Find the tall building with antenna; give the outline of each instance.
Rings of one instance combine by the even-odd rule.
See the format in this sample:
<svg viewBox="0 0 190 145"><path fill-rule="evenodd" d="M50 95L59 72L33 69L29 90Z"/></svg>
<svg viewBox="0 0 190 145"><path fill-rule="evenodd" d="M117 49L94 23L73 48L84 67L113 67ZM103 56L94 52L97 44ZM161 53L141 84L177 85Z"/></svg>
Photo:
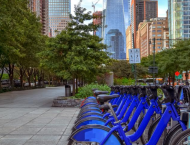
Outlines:
<svg viewBox="0 0 190 145"><path fill-rule="evenodd" d="M128 6L124 6L125 4L129 4L128 0L104 0L104 4L103 15L104 16L103 21L103 35L104 43L107 44L108 47L106 51L110 53L110 58L117 59L126 59L126 36L125 32L126 28L126 25L128 25L128 21L126 23L126 20L130 20L129 18L127 19L125 19L125 15L129 15L127 14L131 12L128 12L129 8Z"/></svg>

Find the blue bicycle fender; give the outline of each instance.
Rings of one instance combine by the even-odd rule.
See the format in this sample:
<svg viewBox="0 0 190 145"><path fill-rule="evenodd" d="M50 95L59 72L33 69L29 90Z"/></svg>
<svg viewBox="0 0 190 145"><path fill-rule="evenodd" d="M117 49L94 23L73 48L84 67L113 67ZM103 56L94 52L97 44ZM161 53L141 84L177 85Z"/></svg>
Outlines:
<svg viewBox="0 0 190 145"><path fill-rule="evenodd" d="M107 135L109 133L110 129L102 126L98 125L100 127L97 127L97 125L93 125L95 126L93 127L88 128L87 126L83 127L82 127L74 132L71 136L70 139L72 140L81 141L94 142L101 143ZM108 139L104 145L122 145L121 139L115 134L112 134Z"/></svg>

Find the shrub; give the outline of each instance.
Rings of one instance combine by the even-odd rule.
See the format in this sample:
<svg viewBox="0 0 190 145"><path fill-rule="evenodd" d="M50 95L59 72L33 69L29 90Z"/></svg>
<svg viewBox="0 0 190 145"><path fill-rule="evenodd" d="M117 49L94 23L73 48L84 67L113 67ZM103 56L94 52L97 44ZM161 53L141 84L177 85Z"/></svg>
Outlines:
<svg viewBox="0 0 190 145"><path fill-rule="evenodd" d="M115 78L114 80L114 84L117 85L135 85L135 80L130 78L129 79L125 78Z"/></svg>
<svg viewBox="0 0 190 145"><path fill-rule="evenodd" d="M94 96L93 95L92 89L97 89L103 91L109 91L110 93L111 90L109 86L105 85L91 84L87 85L83 86L85 87L80 87L78 92L75 96L75 98L85 98L90 96Z"/></svg>

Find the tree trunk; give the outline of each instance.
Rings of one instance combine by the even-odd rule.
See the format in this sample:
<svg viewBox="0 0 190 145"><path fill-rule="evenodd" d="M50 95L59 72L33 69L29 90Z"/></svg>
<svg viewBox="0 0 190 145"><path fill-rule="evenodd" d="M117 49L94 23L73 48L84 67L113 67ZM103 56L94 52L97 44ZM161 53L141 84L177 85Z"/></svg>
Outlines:
<svg viewBox="0 0 190 145"><path fill-rule="evenodd" d="M170 81L171 83L170 76L170 72L169 75L169 86L171 85Z"/></svg>
<svg viewBox="0 0 190 145"><path fill-rule="evenodd" d="M43 71L41 71L41 75L42 87L44 87L44 75Z"/></svg>
<svg viewBox="0 0 190 145"><path fill-rule="evenodd" d="M173 75L173 85L174 87L175 79L175 72Z"/></svg>
<svg viewBox="0 0 190 145"><path fill-rule="evenodd" d="M34 82L36 88L36 77L37 73L35 68L33 74L34 78Z"/></svg>
<svg viewBox="0 0 190 145"><path fill-rule="evenodd" d="M83 76L81 82L82 80L82 88L84 85L84 79Z"/></svg>
<svg viewBox="0 0 190 145"><path fill-rule="evenodd" d="M31 86L31 76L33 73L33 69L29 68L26 70L28 75L27 74L27 78L29 85L30 88Z"/></svg>
<svg viewBox="0 0 190 145"><path fill-rule="evenodd" d="M34 75L34 78L35 88L37 84L36 83L36 75Z"/></svg>
<svg viewBox="0 0 190 145"><path fill-rule="evenodd" d="M21 68L20 69L20 79L21 89L23 86L23 76Z"/></svg>
<svg viewBox="0 0 190 145"><path fill-rule="evenodd" d="M82 85L82 77L80 77L79 80L79 87L83 86Z"/></svg>
<svg viewBox="0 0 190 145"><path fill-rule="evenodd" d="M9 75L10 85L13 89L14 85L13 81L14 75L14 64L9 63L9 66L7 67L9 67L7 71L8 75Z"/></svg>
<svg viewBox="0 0 190 145"><path fill-rule="evenodd" d="M4 67L0 69L3 71L1 71L0 78L0 92L2 89L1 80L3 76L4 71Z"/></svg>
<svg viewBox="0 0 190 145"><path fill-rule="evenodd" d="M73 77L73 96L75 96L75 77Z"/></svg>
<svg viewBox="0 0 190 145"><path fill-rule="evenodd" d="M51 81L51 77L49 73L49 87L51 85L50 83Z"/></svg>
<svg viewBox="0 0 190 145"><path fill-rule="evenodd" d="M78 78L76 76L76 93L78 93Z"/></svg>
<svg viewBox="0 0 190 145"><path fill-rule="evenodd" d="M40 77L40 71L38 69L37 73L38 79L38 86L40 87L41 86Z"/></svg>
<svg viewBox="0 0 190 145"><path fill-rule="evenodd" d="M186 79L186 83L188 80L188 71L186 69L186 75L185 73Z"/></svg>
<svg viewBox="0 0 190 145"><path fill-rule="evenodd" d="M30 80L31 78L29 74L28 79L29 87L31 87L31 82Z"/></svg>
<svg viewBox="0 0 190 145"><path fill-rule="evenodd" d="M23 82L24 70L22 66L20 69L20 78L21 88L23 88Z"/></svg>

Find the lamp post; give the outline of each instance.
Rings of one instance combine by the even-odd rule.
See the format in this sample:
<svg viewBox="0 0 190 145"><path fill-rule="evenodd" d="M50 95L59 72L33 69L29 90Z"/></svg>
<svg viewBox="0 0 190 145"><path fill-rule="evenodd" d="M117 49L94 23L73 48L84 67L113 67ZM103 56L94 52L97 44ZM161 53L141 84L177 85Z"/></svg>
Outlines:
<svg viewBox="0 0 190 145"><path fill-rule="evenodd" d="M136 69L136 64L132 64L132 71L134 72L135 84L136 86L137 82L137 78ZM132 35L133 40L132 38L133 42L132 41L133 44L133 49L135 49L134 38L134 32Z"/></svg>
<svg viewBox="0 0 190 145"><path fill-rule="evenodd" d="M155 74L159 72L157 72L158 70L157 66L156 68L155 60L155 56L156 50L155 48L156 40L162 41L160 40L169 40L167 41L174 40L183 40L181 39L160 39L162 38L158 39L157 39L154 37L153 39L149 39L150 41L149 40L150 43L148 44L151 44L151 40L153 40L153 45L154 43L153 48L153 65L152 69L153 79L154 84L156 84Z"/></svg>

